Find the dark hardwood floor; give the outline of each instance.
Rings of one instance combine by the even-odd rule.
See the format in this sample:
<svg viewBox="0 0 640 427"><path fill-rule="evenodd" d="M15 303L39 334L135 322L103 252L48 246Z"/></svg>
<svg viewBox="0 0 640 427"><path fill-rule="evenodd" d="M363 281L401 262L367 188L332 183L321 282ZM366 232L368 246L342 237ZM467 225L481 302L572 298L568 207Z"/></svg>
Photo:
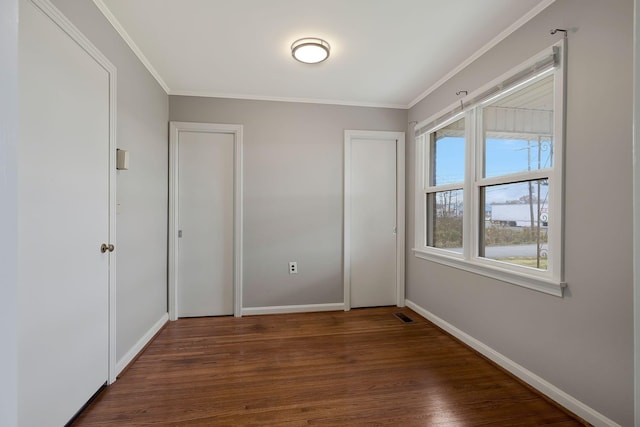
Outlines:
<svg viewBox="0 0 640 427"><path fill-rule="evenodd" d="M168 325L130 368L80 415L73 426L292 426L313 425L336 426L379 425L402 426L575 426L581 423L409 309L387 307L337 312L261 316L181 319ZM402 312L414 321L406 324L392 314Z"/></svg>

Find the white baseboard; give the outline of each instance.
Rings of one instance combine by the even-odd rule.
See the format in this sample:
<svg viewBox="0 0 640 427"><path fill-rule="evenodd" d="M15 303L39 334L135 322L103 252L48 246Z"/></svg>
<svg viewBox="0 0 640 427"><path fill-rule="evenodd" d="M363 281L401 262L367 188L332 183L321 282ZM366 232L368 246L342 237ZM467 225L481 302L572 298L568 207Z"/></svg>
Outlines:
<svg viewBox="0 0 640 427"><path fill-rule="evenodd" d="M116 364L116 376L120 374L135 358L157 333L168 321L168 313L165 313L146 333Z"/></svg>
<svg viewBox="0 0 640 427"><path fill-rule="evenodd" d="M331 303L327 304L294 305L284 306L254 307L246 307L242 309L242 315L253 315L276 314L311 312L332 311L339 311L344 310L344 303Z"/></svg>
<svg viewBox="0 0 640 427"><path fill-rule="evenodd" d="M509 372L551 399L581 418L597 427L601 426L612 427L620 427L620 425L566 393L550 383L476 339L411 301L407 300L406 305L411 309L497 364Z"/></svg>

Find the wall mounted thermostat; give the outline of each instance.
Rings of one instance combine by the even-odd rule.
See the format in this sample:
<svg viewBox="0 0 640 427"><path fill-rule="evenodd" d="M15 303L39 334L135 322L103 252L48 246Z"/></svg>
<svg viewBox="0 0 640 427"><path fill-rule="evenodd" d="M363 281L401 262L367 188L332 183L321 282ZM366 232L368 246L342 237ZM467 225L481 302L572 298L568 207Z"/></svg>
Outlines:
<svg viewBox="0 0 640 427"><path fill-rule="evenodd" d="M129 166L129 152L126 150L117 149L116 154L116 169L119 170L128 170Z"/></svg>

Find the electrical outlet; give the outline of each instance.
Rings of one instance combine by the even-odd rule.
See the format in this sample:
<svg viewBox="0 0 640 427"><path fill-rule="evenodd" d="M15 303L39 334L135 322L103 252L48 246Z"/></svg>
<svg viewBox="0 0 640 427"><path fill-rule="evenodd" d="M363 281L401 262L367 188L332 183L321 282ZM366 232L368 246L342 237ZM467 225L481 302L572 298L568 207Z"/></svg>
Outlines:
<svg viewBox="0 0 640 427"><path fill-rule="evenodd" d="M289 274L296 274L298 273L297 262L289 262Z"/></svg>

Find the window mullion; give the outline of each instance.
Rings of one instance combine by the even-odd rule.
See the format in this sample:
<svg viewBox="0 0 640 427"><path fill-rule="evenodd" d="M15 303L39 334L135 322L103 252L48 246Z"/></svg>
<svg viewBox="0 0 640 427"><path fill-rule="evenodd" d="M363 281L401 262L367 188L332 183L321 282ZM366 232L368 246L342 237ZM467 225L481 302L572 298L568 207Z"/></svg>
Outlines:
<svg viewBox="0 0 640 427"><path fill-rule="evenodd" d="M465 137L466 141L465 154L465 179L463 191L463 195L465 202L465 208L463 214L463 255L466 260L470 260L474 252L473 247L475 239L475 234L474 217L476 216L477 208L476 198L473 190L475 178L476 162L475 158L476 154L476 126L475 117L477 109L471 109L466 115Z"/></svg>
<svg viewBox="0 0 640 427"><path fill-rule="evenodd" d="M480 222L481 216L484 220L484 205L483 200L480 200L480 183L484 177L485 149L485 140L483 132L483 117L482 108L476 107L474 113L475 113L474 132L474 165L472 189L473 193L475 210L474 209L475 216L472 233L473 240L472 244L471 257L476 259L479 255L480 247L483 239L484 225L484 221Z"/></svg>

